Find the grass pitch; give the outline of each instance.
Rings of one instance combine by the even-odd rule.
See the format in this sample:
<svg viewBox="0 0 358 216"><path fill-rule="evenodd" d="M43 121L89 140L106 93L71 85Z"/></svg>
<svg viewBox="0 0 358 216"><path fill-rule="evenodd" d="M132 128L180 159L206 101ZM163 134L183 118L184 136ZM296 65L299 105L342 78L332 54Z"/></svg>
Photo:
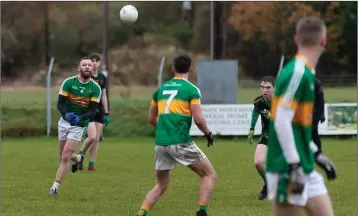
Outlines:
<svg viewBox="0 0 358 216"><path fill-rule="evenodd" d="M22 88L14 87L6 87L2 89L1 102L3 107L20 108L32 108L34 107L39 108L46 107L46 88L40 87L26 87ZM155 88L151 87L145 87L135 86L131 88L131 94L129 98L124 99L120 96L122 92L127 91L121 87L110 87L110 102L112 105L124 100L147 100L149 104ZM349 103L357 101L357 87L328 87L324 89L325 99L326 103ZM254 99L260 94L260 90L258 86L257 88L239 88L237 94L237 104L252 104ZM51 94L52 106L55 108L58 97L59 86L52 88Z"/></svg>
<svg viewBox="0 0 358 216"><path fill-rule="evenodd" d="M58 216L62 215L93 216L131 216L135 215L145 195L155 183L154 174L154 150L153 139L143 138L130 139L122 138L108 138L101 143L98 159L96 172L90 173L86 169L73 174L69 171L67 176L60 188L58 201L48 196L48 190L52 186L59 161L56 138L33 138L31 139L7 139L3 141L2 152L2 212L4 216ZM218 174L217 182L212 200L209 204L208 211L209 215L218 216L265 216L272 215L269 200L259 201L256 198L262 186L262 181L253 166L253 156L256 145L248 145L245 139L231 140L217 140L212 148L207 148L203 139L196 139L198 144L211 160ZM323 146L325 153L335 162L339 172L339 178L333 182L326 182L334 205L336 216L346 216L355 215L356 207L356 139L337 140L331 139L323 139ZM150 213L151 216L181 216L194 215L197 210L197 194L199 186L199 178L187 168L180 166L172 172L172 182L167 192Z"/></svg>

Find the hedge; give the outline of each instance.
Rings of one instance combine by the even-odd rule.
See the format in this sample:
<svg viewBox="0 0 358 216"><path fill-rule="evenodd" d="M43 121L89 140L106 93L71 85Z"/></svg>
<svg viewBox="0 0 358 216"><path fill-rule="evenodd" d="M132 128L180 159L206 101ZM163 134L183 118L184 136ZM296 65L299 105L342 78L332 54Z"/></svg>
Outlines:
<svg viewBox="0 0 358 216"><path fill-rule="evenodd" d="M123 100L123 101L111 104L110 124L105 129L105 136L112 137L139 137L150 137L154 136L154 130L147 122L147 115L149 106L148 101L143 101ZM4 107L2 109L1 137L20 137L43 136L46 134L46 107L32 107L26 108ZM60 115L54 104L52 110L52 117L51 136L57 136L57 124Z"/></svg>

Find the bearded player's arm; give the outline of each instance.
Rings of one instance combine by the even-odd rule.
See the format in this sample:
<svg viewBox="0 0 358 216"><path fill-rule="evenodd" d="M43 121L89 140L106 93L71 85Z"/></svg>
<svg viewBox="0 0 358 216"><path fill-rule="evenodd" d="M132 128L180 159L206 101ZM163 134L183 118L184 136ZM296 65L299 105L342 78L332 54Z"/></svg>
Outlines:
<svg viewBox="0 0 358 216"><path fill-rule="evenodd" d="M152 98L152 99L148 114L148 123L149 123L155 128L156 128L158 115L157 92L159 90L157 90L153 93Z"/></svg>
<svg viewBox="0 0 358 216"><path fill-rule="evenodd" d="M101 88L97 85L96 85L90 99L90 102L88 107L88 111L82 115L80 116L80 120L87 120L94 117L96 114L96 110L98 106L101 99L102 93Z"/></svg>
<svg viewBox="0 0 358 216"><path fill-rule="evenodd" d="M58 111L60 112L62 116L65 116L67 111L66 112L66 108L65 103L68 98L68 97L71 87L69 79L65 79L67 80L64 80L60 87L58 99L57 106Z"/></svg>

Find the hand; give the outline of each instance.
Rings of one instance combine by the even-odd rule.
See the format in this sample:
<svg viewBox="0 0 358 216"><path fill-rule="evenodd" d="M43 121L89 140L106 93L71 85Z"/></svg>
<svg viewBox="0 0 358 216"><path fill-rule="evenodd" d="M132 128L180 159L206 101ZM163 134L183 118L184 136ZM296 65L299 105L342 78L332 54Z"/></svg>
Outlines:
<svg viewBox="0 0 358 216"><path fill-rule="evenodd" d="M109 113L106 113L104 116L104 123L106 127L110 121L110 118Z"/></svg>
<svg viewBox="0 0 358 216"><path fill-rule="evenodd" d="M250 129L248 135L248 140L249 144L252 144L253 143L254 129Z"/></svg>
<svg viewBox="0 0 358 216"><path fill-rule="evenodd" d="M270 119L271 118L271 114L269 110L263 109L265 110L261 111L261 115L262 113L266 119Z"/></svg>
<svg viewBox="0 0 358 216"><path fill-rule="evenodd" d="M289 164L290 171L290 175L291 187L288 189L290 190L292 194L302 194L304 190L305 184L305 176L303 171L301 167L298 163L294 164Z"/></svg>
<svg viewBox="0 0 358 216"><path fill-rule="evenodd" d="M65 120L70 123L75 116L76 115L72 112L68 112L70 113L65 113Z"/></svg>
<svg viewBox="0 0 358 216"><path fill-rule="evenodd" d="M326 118L325 120L325 117L323 113L320 117L320 121L321 123L325 122Z"/></svg>
<svg viewBox="0 0 358 216"><path fill-rule="evenodd" d="M208 142L207 145L209 147L213 145L214 138L212 134L212 132L208 131L210 132L206 135L205 135L207 139Z"/></svg>
<svg viewBox="0 0 358 216"><path fill-rule="evenodd" d="M336 179L336 170L335 166L331 160L330 160L325 156L321 153L319 153L316 157L316 164L326 172L326 175L329 180L333 180Z"/></svg>
<svg viewBox="0 0 358 216"><path fill-rule="evenodd" d="M74 116L70 122L70 125L73 126L77 126L80 120L80 116L76 115L74 115Z"/></svg>

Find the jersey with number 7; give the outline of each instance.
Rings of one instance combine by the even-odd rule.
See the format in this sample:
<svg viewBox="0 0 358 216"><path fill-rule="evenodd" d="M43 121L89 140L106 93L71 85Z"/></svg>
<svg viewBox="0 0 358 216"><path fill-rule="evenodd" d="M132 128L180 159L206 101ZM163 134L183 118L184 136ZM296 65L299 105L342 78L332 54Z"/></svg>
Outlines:
<svg viewBox="0 0 358 216"><path fill-rule="evenodd" d="M192 114L190 110L190 104L200 104L200 100L201 96L200 91L197 87L187 80L175 77L174 79L168 81L158 88L154 93L152 103L156 103L158 107L158 120L156 129L155 144L162 146L173 145L191 142L191 138L189 134L192 122Z"/></svg>

